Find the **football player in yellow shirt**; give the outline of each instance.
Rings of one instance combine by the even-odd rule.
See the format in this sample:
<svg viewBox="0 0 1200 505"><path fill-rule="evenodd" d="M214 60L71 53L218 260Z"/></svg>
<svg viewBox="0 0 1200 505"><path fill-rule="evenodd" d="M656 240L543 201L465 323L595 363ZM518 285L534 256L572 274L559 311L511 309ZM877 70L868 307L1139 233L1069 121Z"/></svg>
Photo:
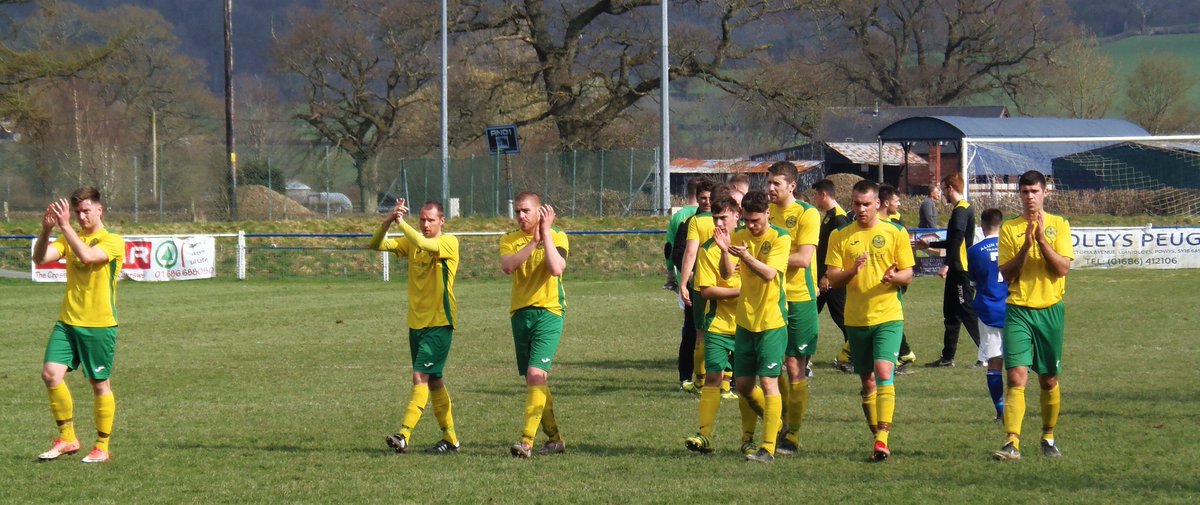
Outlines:
<svg viewBox="0 0 1200 505"><path fill-rule="evenodd" d="M700 244L712 237L714 226L711 211L711 200L717 196L719 185L711 179L703 178L697 184L697 197L698 207L696 213L686 221L686 236L680 276L680 296L685 306L685 310L690 310L694 325L691 345L694 380L686 380L680 385L683 391L699 395L705 379L703 336L705 331L703 316L706 310L706 302L693 285L697 255ZM680 349L681 354L686 351L686 341Z"/></svg>
<svg viewBox="0 0 1200 505"><path fill-rule="evenodd" d="M408 265L408 338L413 370L411 396L398 432L386 438L387 445L400 454L406 452L411 442L412 433L430 399L443 436L428 452L440 454L458 453L459 444L454 425L451 400L443 378L444 369L452 342L453 332L457 319L457 304L453 289L459 258L459 242L455 236L441 233L445 218L441 202L427 201L419 211L420 232L403 220L409 212L405 199L398 199L395 205L371 239L369 246L372 250L393 252L399 257L406 258ZM399 224L404 235L401 239L390 239L385 236L393 222Z"/></svg>
<svg viewBox="0 0 1200 505"><path fill-rule="evenodd" d="M855 213L855 221L832 234L827 259L827 274L833 287L845 286L847 290L845 322L851 348L851 358L855 372L860 375L863 413L875 438L871 461L883 461L891 455L888 443L895 407L894 371L903 332L904 315L901 303L901 288L912 281L915 262L907 231L901 225L881 220L878 214L880 203L878 184L865 180L854 184L852 196L852 207Z"/></svg>
<svg viewBox="0 0 1200 505"><path fill-rule="evenodd" d="M722 253L720 269L723 277L735 274L733 258L740 260L736 274L740 276L741 286L735 318L736 327L733 370L737 389L742 397L754 397L757 376L764 397L763 418L764 430L762 444L756 452L746 455L747 460L772 463L781 426L782 401L780 396L778 380L784 366L783 362L787 342L785 277L792 239L784 229L771 225L769 221L769 196L763 191L750 191L742 199L742 216L745 226L732 233L728 250Z"/></svg>
<svg viewBox="0 0 1200 505"><path fill-rule="evenodd" d="M539 194L521 191L514 200L516 221L520 229L504 235L500 240L501 271L513 277L510 313L518 372L526 378L527 394L521 439L509 449L512 457L530 458L535 435L539 426L549 439L538 452L544 454L557 454L565 451L565 443L555 419L554 403L548 387L548 376L562 335L565 300L562 278L569 249L567 235L552 226L557 214L551 205L543 205Z"/></svg>
<svg viewBox="0 0 1200 505"><path fill-rule="evenodd" d="M712 212L715 226L714 237L705 242L699 250L694 285L708 302L711 321L705 335L706 381L702 390L699 407L699 433L685 440L685 445L689 450L705 454L713 452L711 440L715 422L720 407L721 391L724 381L722 371L730 366L729 355L734 351L735 345L737 300L740 293L740 277L735 274L724 278L720 272L721 257L730 248L730 236L741 216L734 196L730 195L712 200ZM757 421L763 410L763 400L761 389L755 388L753 398L740 397L739 402L742 415L742 453L757 449L752 441ZM735 271L738 261L731 259Z"/></svg>
<svg viewBox="0 0 1200 505"><path fill-rule="evenodd" d="M115 413L115 397L110 386L118 329L116 317L116 286L125 259L125 244L122 237L107 231L102 221L104 207L100 192L93 187L82 187L73 192L69 200L61 199L49 205L42 218L42 229L35 243L32 257L34 264L44 264L64 259L66 264L67 287L58 320L51 333L44 356L42 378L48 390L51 410L60 434L49 450L39 455L39 460L53 460L79 451L81 446L74 429L73 399L64 380L67 372L80 368L91 383L95 399L94 410L97 439L93 450L82 459L82 463L101 463L110 459L109 444ZM70 217L73 212L81 229L78 234L71 226ZM62 232L53 243L49 241L50 234L56 226Z"/></svg>
<svg viewBox="0 0 1200 505"><path fill-rule="evenodd" d="M1020 436L1025 409L1024 393L1030 367L1038 374L1042 423L1041 450L1046 457L1060 457L1061 453L1055 441L1054 432L1061 406L1058 375L1061 370L1062 346L1064 331L1064 304L1065 284L1074 256L1069 222L1061 216L1045 212L1043 206L1047 191L1046 177L1033 169L1021 175L1018 182L1023 214L1002 224L998 241L1000 272L1009 287L1003 342L1004 362L1008 377L1003 418L1006 437L1003 447L992 455L999 460L1020 460Z"/></svg>
<svg viewBox="0 0 1200 505"><path fill-rule="evenodd" d="M808 405L809 396L807 371L817 347L818 329L816 270L813 260L820 236L820 213L814 205L796 199L794 194L799 173L794 164L781 160L768 169L768 194L771 201L769 212L771 224L787 231L792 238L785 277L787 316L787 344L785 352L786 383L780 385L784 422L784 438L776 445L779 454L792 454L797 450L799 428Z"/></svg>

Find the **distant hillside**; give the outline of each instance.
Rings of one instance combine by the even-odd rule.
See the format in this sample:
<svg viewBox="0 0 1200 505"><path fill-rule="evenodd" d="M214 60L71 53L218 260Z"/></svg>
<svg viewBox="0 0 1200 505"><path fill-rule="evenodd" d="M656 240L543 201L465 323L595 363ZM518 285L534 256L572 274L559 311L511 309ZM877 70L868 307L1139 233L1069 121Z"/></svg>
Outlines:
<svg viewBox="0 0 1200 505"><path fill-rule="evenodd" d="M1101 49L1113 58L1117 71L1116 78L1121 85L1121 91L1115 102L1116 110L1112 111L1119 116L1124 100L1124 83L1126 78L1136 67L1141 56L1153 53L1178 55L1189 64L1188 70L1193 76L1200 77L1200 46L1200 34L1184 34L1180 35L1135 36L1102 45ZM1200 103L1200 83L1191 88L1190 95L1193 103Z"/></svg>

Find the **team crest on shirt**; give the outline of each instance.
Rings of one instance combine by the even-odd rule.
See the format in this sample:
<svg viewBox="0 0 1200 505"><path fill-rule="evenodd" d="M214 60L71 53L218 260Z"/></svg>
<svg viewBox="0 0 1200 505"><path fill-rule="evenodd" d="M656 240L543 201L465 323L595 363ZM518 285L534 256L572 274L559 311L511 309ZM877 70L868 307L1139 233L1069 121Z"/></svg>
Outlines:
<svg viewBox="0 0 1200 505"><path fill-rule="evenodd" d="M761 253L764 254L769 254L772 248L771 243L769 242L764 242L762 245L761 249Z"/></svg>
<svg viewBox="0 0 1200 505"><path fill-rule="evenodd" d="M99 242L99 238L94 238L90 241L89 246L94 246L98 244Z"/></svg>
<svg viewBox="0 0 1200 505"><path fill-rule="evenodd" d="M1057 230L1055 226L1047 227L1044 233L1046 237L1052 241L1056 239L1057 235Z"/></svg>
<svg viewBox="0 0 1200 505"><path fill-rule="evenodd" d="M876 248L881 248L885 246L886 242L885 238L881 235L876 235L872 240L872 246Z"/></svg>
<svg viewBox="0 0 1200 505"><path fill-rule="evenodd" d="M790 216L785 220L785 224L787 228L794 228L796 225L798 221L796 216Z"/></svg>

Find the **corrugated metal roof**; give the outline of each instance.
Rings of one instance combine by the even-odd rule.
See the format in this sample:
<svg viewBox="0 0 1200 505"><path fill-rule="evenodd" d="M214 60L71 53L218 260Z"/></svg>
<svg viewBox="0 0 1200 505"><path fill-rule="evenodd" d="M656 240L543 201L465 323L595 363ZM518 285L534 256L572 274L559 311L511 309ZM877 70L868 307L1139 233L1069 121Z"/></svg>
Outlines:
<svg viewBox="0 0 1200 505"><path fill-rule="evenodd" d="M828 142L827 146L848 159L853 163L872 165L879 164L880 156L877 143L844 143ZM897 166L904 165L905 152L901 146L894 144L884 144L883 149L883 164ZM927 162L918 155L910 151L908 155L908 165L927 165Z"/></svg>
<svg viewBox="0 0 1200 505"><path fill-rule="evenodd" d="M721 174L732 173L766 173L769 168L776 161L726 160L705 160L685 158L676 158L671 161L670 171L675 173ZM822 165L824 161L818 160L790 160L796 167L798 171L802 173Z"/></svg>
<svg viewBox="0 0 1200 505"><path fill-rule="evenodd" d="M1007 109L1003 106L938 106L916 107L829 107L824 110L815 138L822 141L833 142L871 142L876 140L881 130L894 123L905 118L935 116L953 116L987 118L1003 118L1007 116Z"/></svg>
<svg viewBox="0 0 1200 505"><path fill-rule="evenodd" d="M1128 121L1113 119L1026 118L984 118L953 116L927 116L903 119L884 128L878 135L886 142L913 141L957 141L965 137L979 138L996 137L1029 137L1033 138L1056 137L1090 137L1143 136L1150 135L1146 130Z"/></svg>

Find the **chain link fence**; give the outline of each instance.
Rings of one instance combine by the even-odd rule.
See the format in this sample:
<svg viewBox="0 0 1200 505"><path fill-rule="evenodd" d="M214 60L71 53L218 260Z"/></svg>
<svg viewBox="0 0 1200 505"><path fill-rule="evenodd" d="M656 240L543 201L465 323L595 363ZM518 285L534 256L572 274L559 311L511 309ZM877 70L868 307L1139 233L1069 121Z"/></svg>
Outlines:
<svg viewBox="0 0 1200 505"><path fill-rule="evenodd" d="M238 213L241 220L275 220L331 217L347 213L372 213L389 208L396 197L415 202L441 199L448 183L451 212L470 217L508 216L509 194L508 180L511 173L512 193L536 191L567 216L627 216L655 214L661 212L657 149L524 153L501 156L477 156L449 159L449 181L443 180L441 160L435 157L414 158L386 150L361 166L366 195L359 185L359 169L348 155L328 146L297 143L281 145L254 145L238 150L239 192ZM54 149L30 144L0 141L0 198L4 203L6 219L36 219L51 200L64 197L77 186L94 185L105 195L109 218L137 222L203 221L224 219L228 211L225 146L208 142L193 143L182 140L160 146L155 157L145 145L101 150Z"/></svg>

